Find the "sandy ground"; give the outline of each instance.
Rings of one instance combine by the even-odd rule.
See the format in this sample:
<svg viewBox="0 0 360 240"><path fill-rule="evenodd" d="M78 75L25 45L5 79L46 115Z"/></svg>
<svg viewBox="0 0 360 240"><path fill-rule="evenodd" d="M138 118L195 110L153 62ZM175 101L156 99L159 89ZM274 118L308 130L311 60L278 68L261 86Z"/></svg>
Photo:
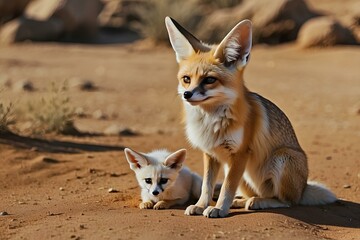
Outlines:
<svg viewBox="0 0 360 240"><path fill-rule="evenodd" d="M189 217L183 214L186 206L161 211L137 209L140 199L138 186L133 173L129 168L122 151L125 146L144 152L157 148L166 148L173 150L185 147L189 149L189 156L185 163L193 170L202 174L202 163L200 150L191 149L186 141L180 119L181 103L176 93L177 82L175 57L171 49L136 50L132 46L120 45L94 46L88 45L24 44L0 49L0 74L15 83L24 79L30 80L37 90L33 92L19 92L8 88L0 93L3 101L11 100L20 109L29 102L34 103L48 94L48 87L52 81L60 83L68 79L71 106L83 108L88 117L76 119L76 125L80 130L101 133L108 127L114 124L137 131L140 135L132 137L116 136L94 136L76 137L49 135L42 139L36 137L0 136L0 211L5 211L10 215L0 216L0 239L218 239L359 239L360 235L360 80L360 47L340 47L323 50L300 50L291 44L277 47L255 46L251 61L245 73L245 78L249 88L273 101L285 112L292 122L301 144L309 156L310 179L322 182L332 189L342 201L331 205L247 212L240 209L233 209L229 217L222 219L210 219L200 216ZM80 80L92 80L99 90L88 92L79 90L74 84ZM98 120L92 117L92 113L100 109L108 118ZM118 193L108 193L109 188L116 188Z"/></svg>

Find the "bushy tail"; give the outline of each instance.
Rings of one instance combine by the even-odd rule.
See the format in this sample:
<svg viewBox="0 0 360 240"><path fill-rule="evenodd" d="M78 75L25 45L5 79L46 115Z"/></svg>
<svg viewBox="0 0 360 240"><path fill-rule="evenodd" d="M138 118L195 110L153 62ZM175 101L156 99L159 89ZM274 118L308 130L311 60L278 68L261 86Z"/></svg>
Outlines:
<svg viewBox="0 0 360 240"><path fill-rule="evenodd" d="M300 201L301 206L302 205L321 205L331 203L337 201L337 197L328 189L323 185L319 183L309 181L303 193L302 198Z"/></svg>

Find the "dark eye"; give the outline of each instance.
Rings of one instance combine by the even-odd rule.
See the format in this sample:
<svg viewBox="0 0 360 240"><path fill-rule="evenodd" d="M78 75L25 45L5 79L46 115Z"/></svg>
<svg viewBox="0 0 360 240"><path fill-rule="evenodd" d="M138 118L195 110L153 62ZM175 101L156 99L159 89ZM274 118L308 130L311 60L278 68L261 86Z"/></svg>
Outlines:
<svg viewBox="0 0 360 240"><path fill-rule="evenodd" d="M212 84L216 82L218 80L216 78L212 77L207 77L203 79L203 83L206 84Z"/></svg>
<svg viewBox="0 0 360 240"><path fill-rule="evenodd" d="M168 180L167 178L161 178L159 184L165 184L169 181Z"/></svg>
<svg viewBox="0 0 360 240"><path fill-rule="evenodd" d="M146 178L145 181L147 184L152 184L152 179L150 178Z"/></svg>
<svg viewBox="0 0 360 240"><path fill-rule="evenodd" d="M189 76L183 76L182 80L183 80L184 83L189 84L190 84L191 80Z"/></svg>

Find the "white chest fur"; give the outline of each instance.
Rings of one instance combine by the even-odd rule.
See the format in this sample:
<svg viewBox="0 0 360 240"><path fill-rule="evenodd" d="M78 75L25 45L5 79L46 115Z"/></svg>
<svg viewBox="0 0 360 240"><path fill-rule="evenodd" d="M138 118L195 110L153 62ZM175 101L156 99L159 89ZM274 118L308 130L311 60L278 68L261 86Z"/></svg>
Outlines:
<svg viewBox="0 0 360 240"><path fill-rule="evenodd" d="M230 153L236 152L240 147L242 143L244 131L243 127L229 129L230 124L234 119L228 106L223 106L210 113L206 112L199 107L185 106L187 116L186 117L186 130L187 136L192 145L211 155L215 155L219 151L226 151Z"/></svg>

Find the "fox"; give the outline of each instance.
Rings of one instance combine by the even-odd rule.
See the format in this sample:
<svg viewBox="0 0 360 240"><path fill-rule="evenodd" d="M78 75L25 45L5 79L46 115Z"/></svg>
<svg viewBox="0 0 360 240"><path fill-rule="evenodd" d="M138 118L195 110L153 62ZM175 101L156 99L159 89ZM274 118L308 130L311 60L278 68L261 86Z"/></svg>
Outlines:
<svg viewBox="0 0 360 240"><path fill-rule="evenodd" d="M182 165L186 158L187 149L181 149L172 153L165 149L155 150L146 154L137 152L129 148L125 148L124 150L126 158L131 168L135 173L139 185L141 189L141 195L142 201L139 205L139 209L153 209L157 210L170 208L176 205L183 205L191 199L198 199L200 196L202 182L202 178L197 174L190 171L190 169Z"/></svg>
<svg viewBox="0 0 360 240"><path fill-rule="evenodd" d="M239 22L223 39L218 45L210 45L200 41L172 18L166 16L165 23L171 45L174 51L179 68L177 78L179 82L177 90L183 102L185 131L189 143L195 148L202 150L204 162L203 179L200 197L196 203L187 207L185 211L185 215L203 215L209 218L219 218L228 216L231 207L235 207L253 210L289 207L295 205L318 205L331 203L337 200L336 196L326 187L320 183L308 181L308 166L306 154L300 145L290 121L282 110L269 100L256 93L249 91L244 82L244 71L249 61L252 44L252 22L247 19ZM210 205L211 196L220 167L224 168L224 178L218 199L214 207Z"/></svg>

